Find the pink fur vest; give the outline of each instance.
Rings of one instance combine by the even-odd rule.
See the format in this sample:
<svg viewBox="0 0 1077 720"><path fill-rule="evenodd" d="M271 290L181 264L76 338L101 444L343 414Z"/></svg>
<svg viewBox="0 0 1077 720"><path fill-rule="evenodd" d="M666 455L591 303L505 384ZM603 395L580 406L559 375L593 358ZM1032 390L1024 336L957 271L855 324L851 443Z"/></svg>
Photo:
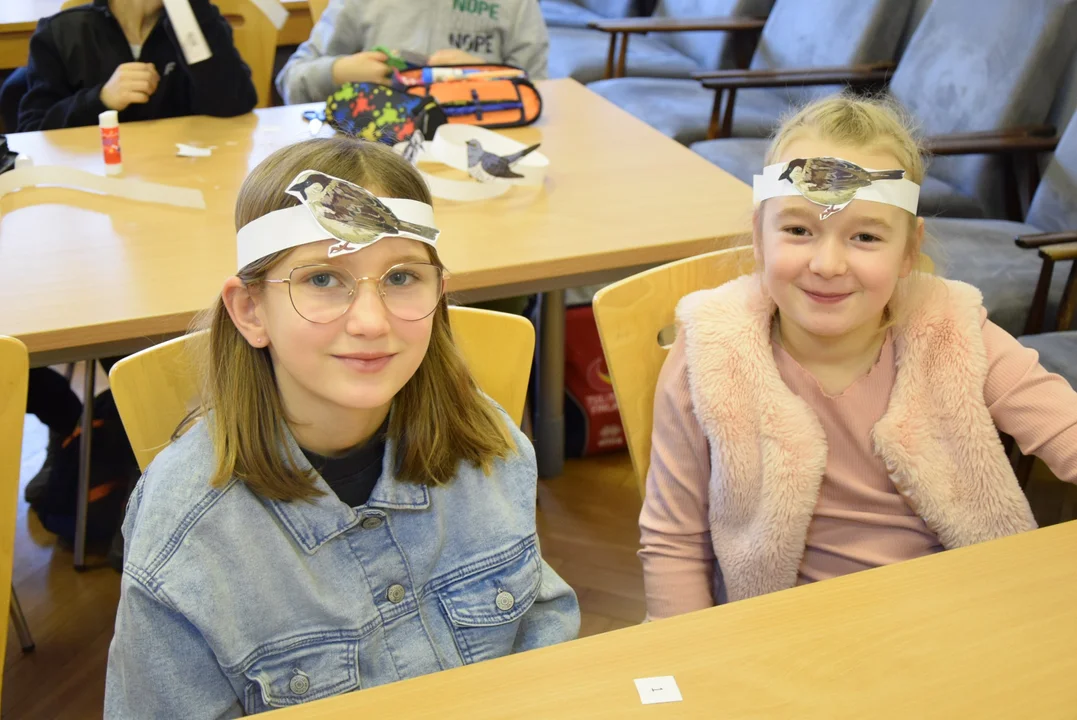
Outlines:
<svg viewBox="0 0 1077 720"><path fill-rule="evenodd" d="M819 421L807 404L784 384L773 358L770 331L775 306L763 291L758 276L747 276L710 290L688 294L677 307L677 318L685 339L689 381L694 409L709 441L712 472L709 485L709 520L712 541L727 599L734 601L794 586L827 460L827 441ZM970 285L931 277L894 335L897 375L887 411L871 433L877 455L884 461L894 485L948 550L1035 528L1033 515L1010 466L983 397L987 363L981 328L982 294Z"/></svg>

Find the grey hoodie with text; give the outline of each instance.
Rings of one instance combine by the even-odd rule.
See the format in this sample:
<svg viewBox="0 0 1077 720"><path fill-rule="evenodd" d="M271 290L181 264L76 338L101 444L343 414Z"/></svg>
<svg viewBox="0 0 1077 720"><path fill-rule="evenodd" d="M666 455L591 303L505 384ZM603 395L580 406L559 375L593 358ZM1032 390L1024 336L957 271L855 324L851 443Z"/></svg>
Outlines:
<svg viewBox="0 0 1077 720"><path fill-rule="evenodd" d="M276 78L276 86L285 102L291 104L325 100L335 88L332 79L332 66L336 59L381 45L396 50L427 54L446 49L457 48L490 62L507 64L523 68L534 81L547 76L548 34L537 0L331 0L307 41L300 45Z"/></svg>

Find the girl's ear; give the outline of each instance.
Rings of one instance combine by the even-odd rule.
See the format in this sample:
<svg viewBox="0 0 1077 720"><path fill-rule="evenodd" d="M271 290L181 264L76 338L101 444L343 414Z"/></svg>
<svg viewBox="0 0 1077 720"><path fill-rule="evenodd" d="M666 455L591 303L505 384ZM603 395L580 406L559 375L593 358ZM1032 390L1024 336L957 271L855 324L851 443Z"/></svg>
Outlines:
<svg viewBox="0 0 1077 720"><path fill-rule="evenodd" d="M242 334L249 344L256 348L264 348L269 344L269 340L261 313L261 309L252 289L236 276L231 276L225 282L221 294L224 305L237 330Z"/></svg>
<svg viewBox="0 0 1077 720"><path fill-rule="evenodd" d="M900 278L906 278L919 264L925 229L924 219L918 216L915 220L916 225L908 240L909 245L904 257L899 275Z"/></svg>

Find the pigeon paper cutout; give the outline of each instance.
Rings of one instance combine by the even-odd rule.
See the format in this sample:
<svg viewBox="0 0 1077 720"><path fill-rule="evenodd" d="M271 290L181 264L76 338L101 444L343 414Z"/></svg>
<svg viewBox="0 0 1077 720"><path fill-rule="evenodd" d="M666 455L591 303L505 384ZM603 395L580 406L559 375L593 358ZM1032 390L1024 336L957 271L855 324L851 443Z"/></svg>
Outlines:
<svg viewBox="0 0 1077 720"><path fill-rule="evenodd" d="M469 175L477 181L486 183L504 179L516 179L524 177L513 170L512 166L524 157L537 149L541 144L533 145L510 155L502 156L486 151L478 140L472 139L467 141L468 169Z"/></svg>
<svg viewBox="0 0 1077 720"><path fill-rule="evenodd" d="M440 233L438 229L400 220L393 211L367 190L355 184L312 170L304 170L292 182L285 192L299 200L311 213L320 226L339 242L329 248L328 257L355 252L386 236L402 236L434 245Z"/></svg>
<svg viewBox="0 0 1077 720"><path fill-rule="evenodd" d="M819 219L824 220L843 209L853 200L858 190L869 186L876 182L904 179L905 170L868 171L851 162L831 157L790 159L778 179L789 181L804 198L824 207Z"/></svg>

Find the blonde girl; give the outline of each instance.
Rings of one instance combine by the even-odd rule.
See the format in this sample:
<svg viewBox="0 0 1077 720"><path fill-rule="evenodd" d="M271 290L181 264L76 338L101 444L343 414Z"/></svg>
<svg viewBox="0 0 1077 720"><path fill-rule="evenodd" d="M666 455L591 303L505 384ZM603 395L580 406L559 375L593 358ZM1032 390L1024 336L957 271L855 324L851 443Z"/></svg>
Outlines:
<svg viewBox="0 0 1077 720"><path fill-rule="evenodd" d="M918 272L924 220L916 216L916 198L924 173L921 152L900 111L888 103L838 96L807 106L779 129L755 186L754 241L757 273L686 297L677 308L679 334L661 373L656 399L651 465L640 523L648 616L661 618L1033 529L1036 525L999 440L999 431L1012 435L1024 451L1042 458L1060 479L1077 483L1077 395L1065 380L1042 369L1036 355L987 319L978 289Z"/></svg>

